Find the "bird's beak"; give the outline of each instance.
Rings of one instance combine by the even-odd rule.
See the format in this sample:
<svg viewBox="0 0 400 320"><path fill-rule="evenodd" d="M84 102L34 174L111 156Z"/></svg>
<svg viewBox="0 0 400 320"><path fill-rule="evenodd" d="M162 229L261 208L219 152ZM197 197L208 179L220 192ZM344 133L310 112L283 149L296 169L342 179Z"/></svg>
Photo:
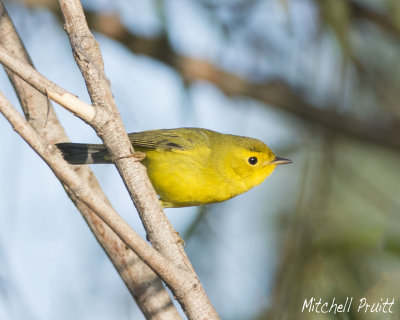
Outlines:
<svg viewBox="0 0 400 320"><path fill-rule="evenodd" d="M289 159L284 158L280 157L277 157L276 155L275 159L270 162L270 164L280 165L281 164L288 164L294 162Z"/></svg>

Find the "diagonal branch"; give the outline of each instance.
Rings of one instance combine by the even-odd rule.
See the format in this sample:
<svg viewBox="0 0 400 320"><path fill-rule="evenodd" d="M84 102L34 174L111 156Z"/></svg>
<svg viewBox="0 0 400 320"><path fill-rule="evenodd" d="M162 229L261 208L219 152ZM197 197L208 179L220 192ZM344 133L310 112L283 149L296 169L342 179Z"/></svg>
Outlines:
<svg viewBox="0 0 400 320"><path fill-rule="evenodd" d="M357 1L352 0L350 3L351 12L354 17L359 19L363 19L372 22L397 38L400 38L400 29L398 25L394 21L394 19L390 19L390 16L378 12L371 9L367 6L362 4Z"/></svg>
<svg viewBox="0 0 400 320"><path fill-rule="evenodd" d="M128 232L133 232L110 206L98 199L89 203L82 194L83 189L87 197L97 197L94 194L90 195L88 190L82 181L78 183L83 186L79 187L74 184L75 188L71 188L71 183L75 183L74 180L79 178L75 175L66 182L57 172L54 166L59 160L51 162L43 156L44 145L38 139L34 144L29 138L33 139L33 133L21 133L17 128L24 128L29 131L29 128L19 125L20 121L8 108L2 111L0 106L0 112L3 112L16 129L35 150L49 165L64 184L68 185L68 190L71 190L75 198L81 201L98 215L140 258L162 277L175 293L177 298L189 303L189 308L185 305L188 314L194 313L193 319L201 319L203 313L202 308L197 309L198 299L198 294L203 300L206 296L202 288L198 289L199 281L196 275L190 270L179 265L171 264L168 269L163 262L165 258L157 256L157 261L152 263L151 258L146 257L143 246L140 254L133 248L136 241L144 241L139 238L130 239L126 239ZM4 48L0 46L0 62L9 69L33 86L41 91L47 92L47 85L58 92L62 92L64 95L73 96L38 73L37 71L21 61L12 57ZM180 281L169 278L174 269L176 276L180 275L184 280ZM86 110L93 107L82 102L78 104ZM80 116L80 108L74 108L77 116ZM165 274L161 273L165 268L170 270ZM192 299L196 302L192 307L190 303ZM73 170L62 161L69 171ZM129 160L136 162L136 161L129 156ZM68 170L64 167L61 167L62 171ZM10 121L10 117L17 120ZM174 240L174 244L180 244ZM104 212L102 208L107 208ZM148 249L154 250L150 246ZM63 103L67 102L64 98ZM191 308L196 309L193 312ZM82 113L87 115L87 112ZM111 216L108 215L111 211ZM8 103L2 102L6 105Z"/></svg>
<svg viewBox="0 0 400 320"><path fill-rule="evenodd" d="M88 183L81 180L72 167L68 163L64 161L62 155L54 145L48 144L44 141L12 106L0 91L0 111L13 127L16 132L25 140L53 171L59 180L78 198L110 227L126 244L131 249L169 285L173 288L181 288L186 291L191 291L196 284L189 272L178 268L166 258L153 248L134 231L129 226L118 214L111 206L108 202L92 192Z"/></svg>
<svg viewBox="0 0 400 320"><path fill-rule="evenodd" d="M67 193L83 216L99 243L103 248L147 319L159 320L164 319L182 319L157 275L144 263L137 256L133 251L127 248L125 243L92 211L78 198L76 198L70 190L66 188ZM46 141L56 142L67 141L67 137L55 114L46 96L41 93L6 68L7 73L15 89L29 123L38 134ZM0 43L16 57L32 65L32 63L1 1L0 2ZM76 174L89 184L93 192L106 201L108 201L96 179L88 166L75 167Z"/></svg>
<svg viewBox="0 0 400 320"><path fill-rule="evenodd" d="M2 46L0 46L0 61L15 75L22 79L28 84L29 84L46 97L58 103L86 122L92 122L95 117L95 108L91 105L88 104L71 93L60 87L46 78L25 62L17 58L9 52Z"/></svg>
<svg viewBox="0 0 400 320"><path fill-rule="evenodd" d="M89 94L96 111L95 118L90 124L102 140L114 162L137 209L147 233L148 238L156 249L184 274L185 283L171 286L171 282L167 281L171 289L190 319L219 318L212 306L190 262L185 253L179 237L168 220L160 205L158 198L148 177L144 166L130 156L134 151L126 132L121 119L111 91L110 85L104 73L103 62L99 46L88 28L81 4L79 0L58 0L65 20L65 29L69 37L74 56L85 80Z"/></svg>

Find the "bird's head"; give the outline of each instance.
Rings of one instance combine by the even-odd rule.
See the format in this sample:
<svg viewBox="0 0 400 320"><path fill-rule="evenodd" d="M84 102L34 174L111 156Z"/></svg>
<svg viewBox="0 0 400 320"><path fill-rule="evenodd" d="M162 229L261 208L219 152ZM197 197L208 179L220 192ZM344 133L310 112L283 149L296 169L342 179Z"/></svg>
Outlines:
<svg viewBox="0 0 400 320"><path fill-rule="evenodd" d="M256 139L240 137L236 142L227 152L227 165L231 167L233 172L237 175L237 178L242 179L248 186L250 188L259 184L267 178L273 171L277 165L292 163L292 161L285 158L277 157L266 144Z"/></svg>

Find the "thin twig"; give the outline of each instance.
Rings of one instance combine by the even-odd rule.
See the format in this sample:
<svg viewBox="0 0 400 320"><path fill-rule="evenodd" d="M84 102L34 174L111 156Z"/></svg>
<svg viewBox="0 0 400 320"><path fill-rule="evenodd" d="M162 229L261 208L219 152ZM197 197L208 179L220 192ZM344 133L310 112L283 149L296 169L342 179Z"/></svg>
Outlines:
<svg viewBox="0 0 400 320"><path fill-rule="evenodd" d="M0 60L3 64L5 66L12 70L16 75L23 79L42 93L48 96L52 100L60 104L79 117L83 120L89 122L93 121L95 114L95 109L90 105L85 102L74 95L68 92L46 78L39 73L31 66L10 54L2 45L0 48Z"/></svg>

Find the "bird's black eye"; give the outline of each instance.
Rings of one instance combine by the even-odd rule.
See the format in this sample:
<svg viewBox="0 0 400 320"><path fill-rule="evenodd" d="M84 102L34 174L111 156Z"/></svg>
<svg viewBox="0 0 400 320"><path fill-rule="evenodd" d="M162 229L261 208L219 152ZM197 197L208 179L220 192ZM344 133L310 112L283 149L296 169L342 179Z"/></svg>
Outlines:
<svg viewBox="0 0 400 320"><path fill-rule="evenodd" d="M248 160L249 164L253 165L257 164L258 160L257 157L250 157Z"/></svg>

